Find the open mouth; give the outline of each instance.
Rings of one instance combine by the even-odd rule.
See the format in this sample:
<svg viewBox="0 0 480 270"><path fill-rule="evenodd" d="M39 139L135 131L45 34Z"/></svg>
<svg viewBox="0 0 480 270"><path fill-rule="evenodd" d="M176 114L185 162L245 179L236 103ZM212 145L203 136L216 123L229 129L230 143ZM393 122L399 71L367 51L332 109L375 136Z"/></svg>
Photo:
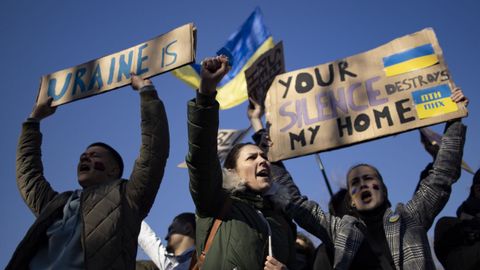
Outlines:
<svg viewBox="0 0 480 270"><path fill-rule="evenodd" d="M86 164L81 164L79 168L80 173L81 172L88 171L90 170L90 166Z"/></svg>
<svg viewBox="0 0 480 270"><path fill-rule="evenodd" d="M367 190L368 191L363 191L361 194L361 198L362 202L367 203L371 202L372 200L372 194L371 192Z"/></svg>
<svg viewBox="0 0 480 270"><path fill-rule="evenodd" d="M269 171L266 169L264 169L262 170L258 172L257 172L256 176L259 177L269 177Z"/></svg>

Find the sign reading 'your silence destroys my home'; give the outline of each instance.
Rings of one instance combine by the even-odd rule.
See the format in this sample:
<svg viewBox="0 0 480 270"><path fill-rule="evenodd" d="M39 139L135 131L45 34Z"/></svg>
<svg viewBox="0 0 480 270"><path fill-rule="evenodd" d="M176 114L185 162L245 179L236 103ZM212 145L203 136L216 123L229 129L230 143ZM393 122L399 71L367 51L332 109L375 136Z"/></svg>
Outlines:
<svg viewBox="0 0 480 270"><path fill-rule="evenodd" d="M468 115L464 105L451 102L450 95L454 85L444 59L443 54L433 30L428 28L413 34L402 37L369 51L330 63L278 75L274 80L268 92L265 103L267 121L271 124L269 131L273 144L269 152L269 158L273 161L281 160L342 147L442 122Z"/></svg>

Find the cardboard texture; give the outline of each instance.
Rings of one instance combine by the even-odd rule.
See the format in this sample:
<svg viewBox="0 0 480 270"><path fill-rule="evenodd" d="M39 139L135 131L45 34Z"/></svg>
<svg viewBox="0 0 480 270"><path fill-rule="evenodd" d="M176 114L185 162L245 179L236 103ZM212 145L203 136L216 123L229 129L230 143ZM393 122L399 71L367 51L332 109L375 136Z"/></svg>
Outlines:
<svg viewBox="0 0 480 270"><path fill-rule="evenodd" d="M466 116L467 111L463 104L454 104L449 97L454 85L433 29L428 28L416 33L399 38L372 50L330 63L286 73L276 77L270 88L265 102L267 123L269 122L269 131L273 144L269 152L269 160L276 161L339 148L366 141Z"/></svg>
<svg viewBox="0 0 480 270"><path fill-rule="evenodd" d="M247 129L238 130L232 129L219 129L217 137L218 157L222 165L227 155L230 151L233 146L238 143L242 141L247 132L248 132L249 128ZM184 162L176 166L182 168L187 168L186 162Z"/></svg>
<svg viewBox="0 0 480 270"><path fill-rule="evenodd" d="M247 84L248 96L259 104L263 105L267 92L275 77L280 74L285 73L285 64L283 48L283 43L279 42L271 49L266 52L253 63L249 68L245 70L245 75Z"/></svg>
<svg viewBox="0 0 480 270"><path fill-rule="evenodd" d="M140 44L119 52L93 60L83 64L46 75L41 77L41 83L37 98L37 104L51 96L54 100L51 106L56 106L64 104L80 99L103 93L130 84L130 73L134 72L144 78L148 78L171 70L193 62L195 61L195 26L191 23L177 28L165 34Z"/></svg>

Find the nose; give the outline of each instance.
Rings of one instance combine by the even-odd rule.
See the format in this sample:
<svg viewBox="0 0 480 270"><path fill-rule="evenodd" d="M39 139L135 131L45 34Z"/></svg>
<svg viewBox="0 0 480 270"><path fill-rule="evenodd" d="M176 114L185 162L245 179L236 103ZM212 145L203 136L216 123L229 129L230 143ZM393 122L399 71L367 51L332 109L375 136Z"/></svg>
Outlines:
<svg viewBox="0 0 480 270"><path fill-rule="evenodd" d="M360 189L363 189L368 188L368 187L365 181L364 180L360 180Z"/></svg>
<svg viewBox="0 0 480 270"><path fill-rule="evenodd" d="M84 153L80 156L80 160L81 162L85 161L89 161L90 159L90 157L85 153Z"/></svg>
<svg viewBox="0 0 480 270"><path fill-rule="evenodd" d="M268 159L265 158L259 155L259 159L258 160L260 165L265 166L269 166L269 162Z"/></svg>

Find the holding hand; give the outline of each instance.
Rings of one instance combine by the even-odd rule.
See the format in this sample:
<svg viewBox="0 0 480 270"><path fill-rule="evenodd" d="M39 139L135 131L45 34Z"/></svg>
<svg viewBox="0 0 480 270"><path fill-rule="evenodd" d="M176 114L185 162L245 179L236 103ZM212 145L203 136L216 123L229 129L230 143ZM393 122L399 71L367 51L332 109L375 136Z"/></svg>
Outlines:
<svg viewBox="0 0 480 270"><path fill-rule="evenodd" d="M152 82L148 79L144 79L132 72L131 75L131 85L134 90L137 91L144 87L145 86L152 85Z"/></svg>
<svg viewBox="0 0 480 270"><path fill-rule="evenodd" d="M48 99L36 104L35 105L29 118L33 118L39 120L39 121L51 115L56 112L57 107L52 107L51 105L53 101L53 97L48 97Z"/></svg>
<svg viewBox="0 0 480 270"><path fill-rule="evenodd" d="M274 258L275 257L268 256L267 257L265 264L264 270L288 270L286 266Z"/></svg>
<svg viewBox="0 0 480 270"><path fill-rule="evenodd" d="M259 131L259 130L263 129L263 123L261 119L264 114L264 107L257 103L254 99L250 98L249 97L250 103L247 109L247 116L255 132Z"/></svg>
<svg viewBox="0 0 480 270"><path fill-rule="evenodd" d="M223 55L215 57L207 58L201 62L201 80L199 92L203 94L211 95L216 92L216 87L223 77L227 74L231 67L228 64L228 58Z"/></svg>
<svg viewBox="0 0 480 270"><path fill-rule="evenodd" d="M464 102L465 107L467 107L469 102L469 99L464 95L462 90L460 89L462 88L455 88L452 93L451 96L452 101L453 101L456 103Z"/></svg>

